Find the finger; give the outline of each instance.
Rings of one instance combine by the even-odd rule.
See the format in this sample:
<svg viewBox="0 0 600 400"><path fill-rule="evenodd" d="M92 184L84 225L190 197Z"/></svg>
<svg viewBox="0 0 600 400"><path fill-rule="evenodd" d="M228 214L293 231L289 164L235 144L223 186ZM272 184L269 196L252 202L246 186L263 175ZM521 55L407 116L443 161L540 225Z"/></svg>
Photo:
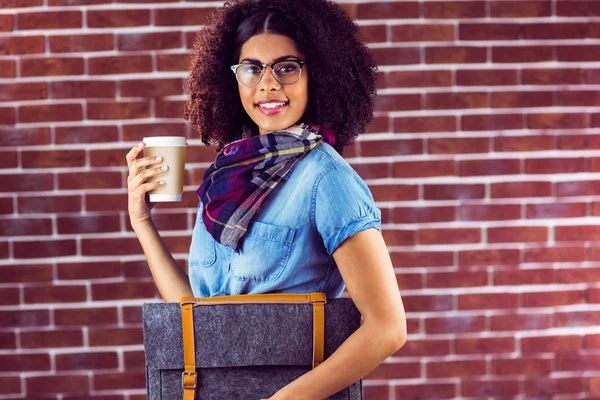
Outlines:
<svg viewBox="0 0 600 400"><path fill-rule="evenodd" d="M134 188L141 185L148 179L154 176L168 171L168 166L162 166L153 168L149 168L142 171L132 180L132 185Z"/></svg>
<svg viewBox="0 0 600 400"><path fill-rule="evenodd" d="M135 159L130 170L129 176L131 180L132 180L146 168L147 166L160 163L163 161L162 157L145 157L143 158Z"/></svg>
<svg viewBox="0 0 600 400"><path fill-rule="evenodd" d="M140 143L130 150L126 157L127 162L128 166L128 170L131 170L132 165L140 152L142 151L145 145L142 141Z"/></svg>
<svg viewBox="0 0 600 400"><path fill-rule="evenodd" d="M135 197L139 197L143 200L145 196L145 193L156 189L160 187L164 186L164 180L161 180L161 181L145 183L139 186L139 187L135 194Z"/></svg>

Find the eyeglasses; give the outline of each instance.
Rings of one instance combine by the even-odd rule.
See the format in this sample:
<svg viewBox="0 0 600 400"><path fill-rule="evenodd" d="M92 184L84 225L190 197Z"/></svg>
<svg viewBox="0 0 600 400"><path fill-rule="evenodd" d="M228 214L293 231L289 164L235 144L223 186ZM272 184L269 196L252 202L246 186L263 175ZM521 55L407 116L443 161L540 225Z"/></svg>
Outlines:
<svg viewBox="0 0 600 400"><path fill-rule="evenodd" d="M245 63L234 65L230 67L234 73L239 84L246 87L254 87L259 83L263 76L267 66L270 66L273 72L275 79L282 84L291 84L296 82L300 79L303 65L305 64L305 61L295 60L285 60L269 64L263 64Z"/></svg>

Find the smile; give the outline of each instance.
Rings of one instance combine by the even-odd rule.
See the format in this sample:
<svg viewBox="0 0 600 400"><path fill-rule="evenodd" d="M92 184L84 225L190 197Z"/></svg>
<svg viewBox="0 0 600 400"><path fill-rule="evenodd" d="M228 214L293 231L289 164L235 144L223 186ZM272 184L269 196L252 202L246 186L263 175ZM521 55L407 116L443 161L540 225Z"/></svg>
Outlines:
<svg viewBox="0 0 600 400"><path fill-rule="evenodd" d="M271 102L269 103L264 103L256 106L264 115L273 115L279 113L285 109L288 106L289 102Z"/></svg>

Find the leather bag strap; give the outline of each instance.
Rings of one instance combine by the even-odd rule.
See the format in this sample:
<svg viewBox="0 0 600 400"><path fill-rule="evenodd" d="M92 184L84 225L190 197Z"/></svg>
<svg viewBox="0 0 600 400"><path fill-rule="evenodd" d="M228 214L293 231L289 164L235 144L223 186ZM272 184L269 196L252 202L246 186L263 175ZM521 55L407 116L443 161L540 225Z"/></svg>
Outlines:
<svg viewBox="0 0 600 400"><path fill-rule="evenodd" d="M327 301L325 293L321 292L312 292L303 294L285 293L259 294L252 294L225 296L218 296L203 298L183 297L180 302L182 313L182 324L184 359L184 371L182 375L182 385L184 392L183 400L194 400L197 383L197 377L195 361L193 306L204 305L229 304L256 303L313 303L313 360L312 365L313 369L323 362L324 358L324 308Z"/></svg>

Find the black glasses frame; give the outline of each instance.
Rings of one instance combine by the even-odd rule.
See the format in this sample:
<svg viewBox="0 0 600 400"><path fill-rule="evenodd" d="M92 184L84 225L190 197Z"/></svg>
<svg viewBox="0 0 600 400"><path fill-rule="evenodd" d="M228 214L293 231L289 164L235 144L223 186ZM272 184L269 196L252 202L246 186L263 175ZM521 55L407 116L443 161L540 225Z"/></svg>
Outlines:
<svg viewBox="0 0 600 400"><path fill-rule="evenodd" d="M306 63L305 61L297 60L289 59L291 60L283 60L268 64L244 63L233 65L229 67L233 72L239 84L246 87L253 87L259 84L263 77L267 66L269 66L273 72L273 75L278 82L282 84L292 84L298 81L302 74L302 68ZM300 73L297 80L293 82L285 83L281 82L275 72L274 66L277 64L283 62L294 62L298 64L300 68ZM244 65L253 65L261 68L261 75L256 84L248 86L240 82L237 76L237 69Z"/></svg>

